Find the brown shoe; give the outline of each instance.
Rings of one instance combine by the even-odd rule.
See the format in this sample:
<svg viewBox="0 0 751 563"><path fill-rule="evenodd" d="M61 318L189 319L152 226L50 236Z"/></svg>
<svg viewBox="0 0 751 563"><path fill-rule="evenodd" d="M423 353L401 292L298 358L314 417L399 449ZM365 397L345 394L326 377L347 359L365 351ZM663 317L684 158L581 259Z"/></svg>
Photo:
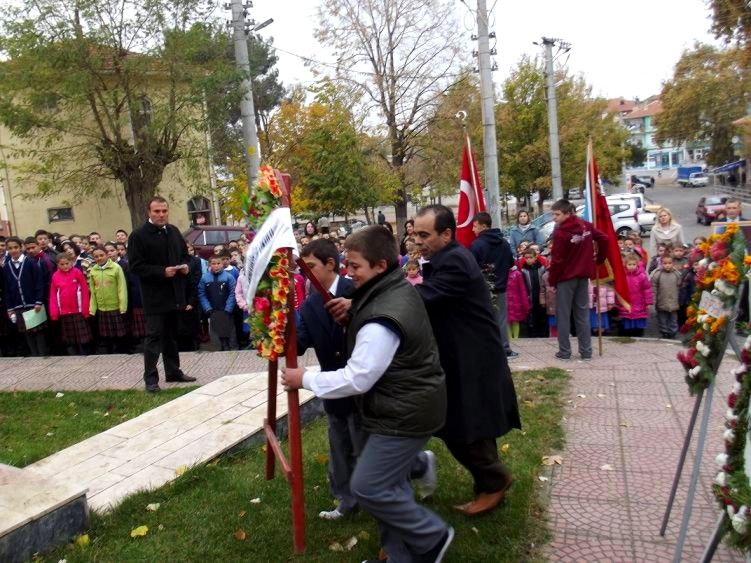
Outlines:
<svg viewBox="0 0 751 563"><path fill-rule="evenodd" d="M467 516L476 516L490 511L497 507L505 498L505 493L513 482L513 479L509 479L505 486L498 491L491 493L482 493L478 494L474 501L462 505L454 506L456 510Z"/></svg>

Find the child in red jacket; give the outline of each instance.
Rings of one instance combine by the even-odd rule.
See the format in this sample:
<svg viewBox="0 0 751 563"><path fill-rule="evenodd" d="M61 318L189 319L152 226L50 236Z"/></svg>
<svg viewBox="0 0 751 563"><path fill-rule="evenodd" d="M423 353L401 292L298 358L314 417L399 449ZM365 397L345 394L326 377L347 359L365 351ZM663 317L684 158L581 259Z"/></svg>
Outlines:
<svg viewBox="0 0 751 563"><path fill-rule="evenodd" d="M62 341L71 356L76 354L85 355L93 338L91 329L89 324L90 298L89 286L83 273L77 268L73 267L73 263L68 255L60 254L56 257L57 269L52 276L50 284L49 305L50 318L54 321L61 320Z"/></svg>
<svg viewBox="0 0 751 563"><path fill-rule="evenodd" d="M525 321L530 309L530 303L525 283L522 275L518 268L514 266L509 272L506 292L508 321L510 338L514 339L519 338L520 328L520 322Z"/></svg>

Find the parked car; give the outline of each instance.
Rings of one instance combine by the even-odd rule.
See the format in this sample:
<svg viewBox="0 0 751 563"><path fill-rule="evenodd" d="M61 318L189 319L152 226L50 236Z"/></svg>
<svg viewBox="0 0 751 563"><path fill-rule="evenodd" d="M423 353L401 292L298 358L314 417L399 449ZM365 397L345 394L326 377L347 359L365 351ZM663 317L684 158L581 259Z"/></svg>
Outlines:
<svg viewBox="0 0 751 563"><path fill-rule="evenodd" d="M633 199L619 199L621 200L608 201L608 208L609 208L614 229L617 235L621 235L630 232L634 232L641 233L642 231L638 221L639 212L637 208L636 203ZM576 208L576 214L583 217L584 206L582 205Z"/></svg>
<svg viewBox="0 0 751 563"><path fill-rule="evenodd" d="M694 172L696 173L691 173L688 179L688 187L703 187L708 186L709 180L708 175L703 172Z"/></svg>
<svg viewBox="0 0 751 563"><path fill-rule="evenodd" d="M339 237L344 238L353 232L361 229L367 225L363 221L357 220L349 220L349 221L337 223L335 231ZM332 228L333 231L333 225Z"/></svg>
<svg viewBox="0 0 751 563"><path fill-rule="evenodd" d="M213 253L214 247L219 244L226 245L232 240L238 240L245 231L245 228L241 226L229 226L218 225L214 226L193 226L183 233L184 239L193 245L196 253L207 260Z"/></svg>
<svg viewBox="0 0 751 563"><path fill-rule="evenodd" d="M715 195L713 196L706 196L699 199L696 209L697 222L708 225L713 221L717 221L723 219L725 216L725 203L730 196L722 195Z"/></svg>
<svg viewBox="0 0 751 563"><path fill-rule="evenodd" d="M647 175L631 175L631 185L637 184L641 184L647 187L654 187L655 181L654 177Z"/></svg>
<svg viewBox="0 0 751 563"><path fill-rule="evenodd" d="M648 209L643 193L618 193L606 197L608 203L626 200L630 200L634 201L638 212L637 221L640 227L639 232L642 234L648 234L654 226L656 221L656 214Z"/></svg>

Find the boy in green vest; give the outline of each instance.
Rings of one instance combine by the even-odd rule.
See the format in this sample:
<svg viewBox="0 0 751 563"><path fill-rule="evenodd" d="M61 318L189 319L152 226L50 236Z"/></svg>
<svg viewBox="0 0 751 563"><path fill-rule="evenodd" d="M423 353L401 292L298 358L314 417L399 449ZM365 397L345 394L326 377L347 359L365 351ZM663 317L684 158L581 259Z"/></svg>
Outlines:
<svg viewBox="0 0 751 563"><path fill-rule="evenodd" d="M283 368L282 382L287 389L305 388L326 399L355 396L362 418L363 430L369 434L350 481L350 488L360 507L374 516L379 524L382 544L390 560L402 562L441 562L453 539L454 531L435 514L416 502L409 480L416 458L431 435L443 427L446 407L445 381L426 311L421 298L405 278L399 264L398 249L392 233L380 226L371 226L353 233L345 242L349 274L355 285L347 330L347 348L349 359L345 367L335 371L322 372L306 371L302 368Z"/></svg>

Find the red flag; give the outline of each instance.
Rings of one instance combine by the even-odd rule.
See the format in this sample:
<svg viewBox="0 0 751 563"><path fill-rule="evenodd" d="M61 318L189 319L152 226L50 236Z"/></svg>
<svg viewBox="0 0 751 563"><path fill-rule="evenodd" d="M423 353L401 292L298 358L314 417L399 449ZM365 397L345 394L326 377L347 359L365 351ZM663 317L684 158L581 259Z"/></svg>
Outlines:
<svg viewBox="0 0 751 563"><path fill-rule="evenodd" d="M485 203L476 163L471 147L469 136L467 136L463 154L460 184L460 191L456 235L456 240L463 245L468 248L476 237L472 229L472 220L477 213L486 210Z"/></svg>
<svg viewBox="0 0 751 563"><path fill-rule="evenodd" d="M620 305L629 310L631 297L621 255L606 198L600 188L599 179L599 174L592 148L592 144L590 139L587 150L586 200L593 202L592 221L595 228L607 235L608 239L607 257L604 263L597 266L597 277L604 282L612 281L616 297Z"/></svg>

